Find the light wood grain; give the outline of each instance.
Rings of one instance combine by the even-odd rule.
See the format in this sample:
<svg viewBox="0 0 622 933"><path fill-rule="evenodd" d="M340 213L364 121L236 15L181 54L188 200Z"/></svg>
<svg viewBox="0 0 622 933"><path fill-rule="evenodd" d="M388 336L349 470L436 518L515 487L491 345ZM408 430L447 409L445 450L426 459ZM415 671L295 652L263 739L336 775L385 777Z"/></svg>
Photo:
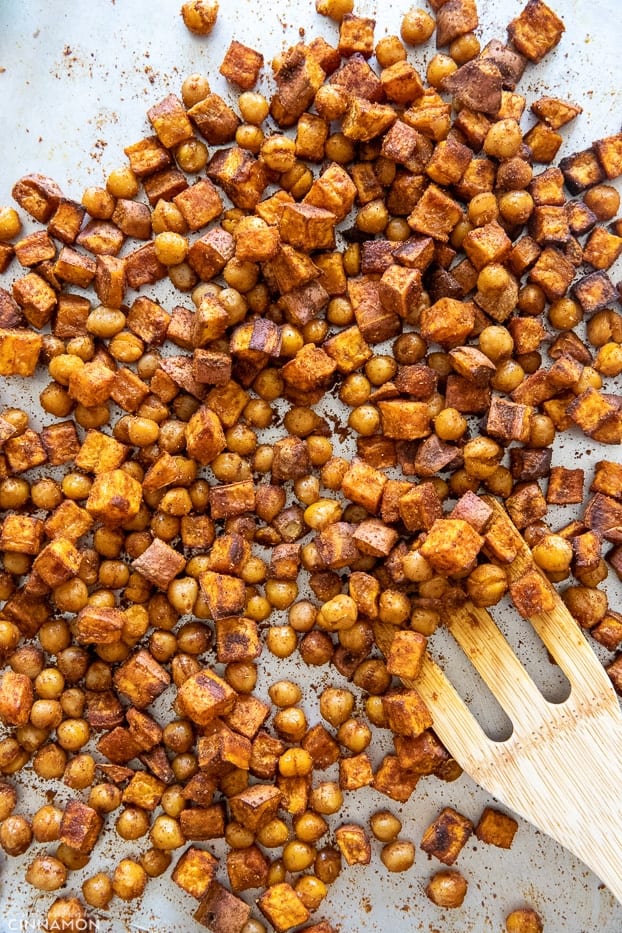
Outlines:
<svg viewBox="0 0 622 933"><path fill-rule="evenodd" d="M419 690L432 712L435 732L465 771L493 796L577 855L602 879L622 903L622 716L617 696L604 669L553 586L555 608L529 620L569 680L572 690L564 703L547 702L529 676L488 612L469 603L448 612L444 621L511 720L514 732L505 742L489 739L440 667L427 654L420 677L404 683ZM529 549L500 504L492 498L486 500L517 545L517 557L507 569L510 583L536 567ZM376 642L386 655L396 629L380 622L375 625Z"/></svg>

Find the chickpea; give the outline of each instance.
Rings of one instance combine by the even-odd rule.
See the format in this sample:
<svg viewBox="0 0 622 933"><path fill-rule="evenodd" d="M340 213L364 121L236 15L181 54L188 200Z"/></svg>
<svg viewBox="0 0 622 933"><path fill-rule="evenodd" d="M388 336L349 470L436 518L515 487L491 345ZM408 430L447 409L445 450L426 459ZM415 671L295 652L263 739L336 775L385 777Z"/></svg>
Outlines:
<svg viewBox="0 0 622 933"><path fill-rule="evenodd" d="M182 847L185 843L185 838L181 830L178 820L168 815L159 815L155 819L150 831L150 838L154 847L167 851Z"/></svg>
<svg viewBox="0 0 622 933"><path fill-rule="evenodd" d="M415 860L415 847L410 841L400 840L396 840L383 846L381 853L381 860L387 869L391 872L402 872L408 870L413 864Z"/></svg>
<svg viewBox="0 0 622 933"><path fill-rule="evenodd" d="M560 535L554 534L546 534L532 550L534 560L542 570L548 573L565 573L569 569L573 554L572 544Z"/></svg>
<svg viewBox="0 0 622 933"><path fill-rule="evenodd" d="M509 586L505 570L501 567L491 564L480 564L472 570L467 578L466 585L469 597L477 607L489 607L497 604L506 592Z"/></svg>
<svg viewBox="0 0 622 933"><path fill-rule="evenodd" d="M68 933L78 933L89 928L89 921L84 907L77 897L58 897L47 911L46 925L45 929L49 931L62 930Z"/></svg>
<svg viewBox="0 0 622 933"><path fill-rule="evenodd" d="M93 907L105 910L108 906L113 896L113 887L111 879L103 872L99 872L82 882L82 893L87 904Z"/></svg>
<svg viewBox="0 0 622 933"><path fill-rule="evenodd" d="M120 806L122 798L121 790L115 785L110 783L102 783L92 786L89 796L89 806L101 813L108 813L112 812Z"/></svg>
<svg viewBox="0 0 622 933"><path fill-rule="evenodd" d="M303 737L307 729L307 721L304 711L298 707L288 707L277 712L273 719L274 726L278 734L287 741L294 742L299 742Z"/></svg>
<svg viewBox="0 0 622 933"><path fill-rule="evenodd" d="M345 15L351 13L354 7L354 0L316 0L315 6L316 10L319 14L330 18L339 23L342 21Z"/></svg>
<svg viewBox="0 0 622 933"><path fill-rule="evenodd" d="M0 206L0 241L9 241L18 235L23 227L18 213L14 208L5 206Z"/></svg>
<svg viewBox="0 0 622 933"><path fill-rule="evenodd" d="M44 746L38 750L33 759L33 769L39 777L46 779L60 778L63 774L66 766L67 756L63 749L56 745L52 743Z"/></svg>
<svg viewBox="0 0 622 933"><path fill-rule="evenodd" d="M456 908L461 906L467 893L467 883L463 876L456 870L442 870L435 873L430 879L425 890L426 895L439 907L450 908Z"/></svg>
<svg viewBox="0 0 622 933"><path fill-rule="evenodd" d="M143 894L147 879L147 875L144 868L140 864L129 858L125 858L120 861L115 870L113 878L113 890L115 895L123 900L131 900L139 897Z"/></svg>
<svg viewBox="0 0 622 933"><path fill-rule="evenodd" d="M570 586L562 593L562 597L570 612L581 627L590 629L604 618L608 607L607 595L601 590L583 586Z"/></svg>
<svg viewBox="0 0 622 933"><path fill-rule="evenodd" d="M215 26L219 9L219 5L218 0L186 0L181 7L181 14L185 25L188 30L196 35L205 36L209 35Z"/></svg>
<svg viewBox="0 0 622 933"><path fill-rule="evenodd" d="M443 81L457 70L458 66L456 62L449 56L441 53L437 53L432 58L428 64L426 71L426 75L428 82L433 88L438 89L441 87Z"/></svg>
<svg viewBox="0 0 622 933"><path fill-rule="evenodd" d="M358 608L356 603L353 598L345 594L340 594L325 602L320 609L316 618L316 623L318 627L327 631L332 632L350 628L356 622L358 615Z"/></svg>
<svg viewBox="0 0 622 933"><path fill-rule="evenodd" d="M239 933L267 933L266 926L260 921L254 918L250 918L244 925Z"/></svg>
<svg viewBox="0 0 622 933"><path fill-rule="evenodd" d="M474 33L469 32L462 35L453 40L449 46L449 54L459 66L471 60L479 55L480 51L480 41Z"/></svg>
<svg viewBox="0 0 622 933"><path fill-rule="evenodd" d="M176 265L184 261L187 255L189 246L187 240L182 234L171 231L164 231L156 234L154 241L154 248L158 260L167 266L171 266Z"/></svg>
<svg viewBox="0 0 622 933"><path fill-rule="evenodd" d="M583 198L584 202L587 206L596 216L599 221L603 222L614 219L620 209L620 194L612 185L600 184L589 189L584 193Z"/></svg>
<svg viewBox="0 0 622 933"><path fill-rule="evenodd" d="M501 160L510 159L518 155L522 144L522 131L517 121L512 119L501 119L491 125L486 135L483 146L484 152L488 155Z"/></svg>
<svg viewBox="0 0 622 933"><path fill-rule="evenodd" d="M144 810L136 806L128 806L118 815L115 825L116 831L122 839L131 840L135 840L140 838L148 832L150 823L149 814Z"/></svg>
<svg viewBox="0 0 622 933"><path fill-rule="evenodd" d="M286 136L278 134L274 134L266 139L262 145L259 154L261 159L270 169L280 173L286 172L292 168L295 162L296 157L295 152L295 141Z"/></svg>
<svg viewBox="0 0 622 933"><path fill-rule="evenodd" d="M297 839L288 842L283 848L282 859L286 870L292 872L297 872L304 871L313 865L316 855L315 849L309 844Z"/></svg>
<svg viewBox="0 0 622 933"><path fill-rule="evenodd" d="M154 848L150 848L140 857L140 863L148 877L158 877L164 873L170 865L172 860L171 853Z"/></svg>
<svg viewBox="0 0 622 933"><path fill-rule="evenodd" d="M270 698L275 705L281 707L293 706L300 702L302 698L302 690L298 685L291 682L283 680L271 685L268 690Z"/></svg>
<svg viewBox="0 0 622 933"><path fill-rule="evenodd" d="M351 716L354 706L354 696L350 691L342 688L328 687L321 694L319 703L320 713L324 719L336 728L344 723Z"/></svg>
<svg viewBox="0 0 622 933"><path fill-rule="evenodd" d="M259 125L265 120L269 113L269 104L266 98L262 94L252 91L244 91L238 99L238 108L243 119L246 123L254 125Z"/></svg>
<svg viewBox="0 0 622 933"><path fill-rule="evenodd" d="M314 863L314 871L317 877L327 885L334 883L341 871L341 855L338 849L328 846L318 851Z"/></svg>
<svg viewBox="0 0 622 933"><path fill-rule="evenodd" d="M18 815L11 815L0 824L0 845L7 854L13 856L17 856L23 854L28 848L32 840L32 829L25 817Z"/></svg>
<svg viewBox="0 0 622 933"><path fill-rule="evenodd" d="M110 172L106 182L106 189L114 198L130 199L134 198L138 192L139 188L139 183L137 178L129 166L124 166Z"/></svg>
<svg viewBox="0 0 622 933"><path fill-rule="evenodd" d="M272 625L268 631L266 637L266 646L270 652L278 658L285 658L291 656L296 649L297 645L297 633L290 625ZM291 602L296 597L292 597Z"/></svg>
<svg viewBox="0 0 622 933"><path fill-rule="evenodd" d="M313 768L313 760L311 756L305 749L299 748L290 748L283 753L279 758L278 764L279 772L285 777L299 777L309 775Z"/></svg>
<svg viewBox="0 0 622 933"><path fill-rule="evenodd" d="M47 843L58 841L60 834L60 829L64 811L57 807L52 805L43 805L34 815L32 821L32 830L35 841Z"/></svg>
<svg viewBox="0 0 622 933"><path fill-rule="evenodd" d="M400 35L404 42L413 46L421 45L428 41L434 32L436 25L435 21L431 15L423 9L419 8L411 8L402 18L400 29Z"/></svg>
<svg viewBox="0 0 622 933"><path fill-rule="evenodd" d="M66 884L67 876L67 869L64 864L52 856L46 855L36 857L26 870L25 878L28 883L39 890L48 892L57 890Z"/></svg>
<svg viewBox="0 0 622 933"><path fill-rule="evenodd" d="M311 790L309 802L313 810L322 815L329 815L338 812L343 804L343 794L339 787L335 782L327 781L323 781Z"/></svg>
<svg viewBox="0 0 622 933"><path fill-rule="evenodd" d="M340 725L337 734L337 740L349 750L355 754L359 754L365 750L370 744L372 736L371 731L367 725L361 721L353 718L350 718Z"/></svg>
<svg viewBox="0 0 622 933"><path fill-rule="evenodd" d="M0 783L0 822L4 821L10 816L16 806L17 798L17 794L15 788L11 785L7 783Z"/></svg>
<svg viewBox="0 0 622 933"><path fill-rule="evenodd" d="M316 842L328 832L329 826L327 821L319 814L311 810L307 810L299 816L294 819L294 830L298 839L306 843L312 844Z"/></svg>
<svg viewBox="0 0 622 933"><path fill-rule="evenodd" d="M180 144L175 150L175 158L180 168L185 172L192 174L200 172L206 165L208 158L208 148L203 142L195 138L193 138Z"/></svg>
<svg viewBox="0 0 622 933"><path fill-rule="evenodd" d="M376 45L375 50L375 54L379 65L383 68L387 68L400 61L405 61L407 57L406 49L398 36L392 35L380 39Z"/></svg>
<svg viewBox="0 0 622 933"><path fill-rule="evenodd" d="M540 916L532 908L519 908L506 916L505 921L505 925L506 933L542 933L544 928Z"/></svg>

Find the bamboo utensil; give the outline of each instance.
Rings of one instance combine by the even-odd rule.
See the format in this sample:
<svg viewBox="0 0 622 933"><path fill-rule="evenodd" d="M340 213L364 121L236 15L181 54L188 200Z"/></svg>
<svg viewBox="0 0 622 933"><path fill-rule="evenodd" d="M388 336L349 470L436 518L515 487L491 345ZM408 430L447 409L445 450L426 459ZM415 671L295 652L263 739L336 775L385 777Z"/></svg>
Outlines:
<svg viewBox="0 0 622 933"><path fill-rule="evenodd" d="M464 770L489 793L574 853L602 879L618 900L622 901L622 719L618 697L604 669L554 587L555 608L530 618L531 624L571 684L570 694L561 704L546 701L486 609L468 603L448 611L444 622L512 721L514 731L506 741L489 739L441 668L427 654L419 678L403 683L418 690L432 712L435 732ZM507 569L510 584L536 568L529 548L501 505L495 499L485 497L518 553ZM375 626L376 642L384 654L388 652L395 629L380 622Z"/></svg>

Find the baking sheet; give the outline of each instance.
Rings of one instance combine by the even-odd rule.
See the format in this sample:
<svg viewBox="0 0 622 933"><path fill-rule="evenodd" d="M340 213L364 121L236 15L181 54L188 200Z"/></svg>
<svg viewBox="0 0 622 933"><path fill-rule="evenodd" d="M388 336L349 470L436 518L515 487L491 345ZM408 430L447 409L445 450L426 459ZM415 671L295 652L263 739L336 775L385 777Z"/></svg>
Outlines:
<svg viewBox="0 0 622 933"><path fill-rule="evenodd" d="M233 37L264 52L267 75L271 56L299 40L321 34L334 43L337 33L335 25L315 14L313 0L297 0L283 5L249 0L224 0L214 32L207 40L194 37L182 26L178 0L96 0L86 6L51 0L0 0L0 204L11 204L10 187L19 176L37 170L53 176L67 194L79 199L85 185L101 183L110 170L124 163L123 147L150 132L144 111L170 91L178 93L185 74L197 71L208 73L212 87L233 102L237 96L217 72L224 51ZM543 916L546 933L618 933L622 928L622 909L581 862L522 821L512 849L506 852L471 840L455 865L470 882L463 908L445 912L431 904L423 892L427 878L442 865L419 850L414 868L402 875L390 875L379 860L380 845L374 841L371 866L345 869L315 917L329 919L342 933L393 931L480 933L503 930L503 918L511 909L529 903ZM560 155L568 154L602 136L620 130L622 92L619 74L619 0L556 0L551 4L567 24L563 42L541 65L529 67L519 89L530 100L547 93L570 97L584 106L583 116L562 131L566 141ZM403 818L403 836L418 845L424 828L443 806L452 805L475 821L491 799L465 776L450 785L433 778L422 779L409 803L401 806L369 789L348 795L340 819L362 822L375 810L388 807ZM166 877L149 882L143 901L127 906L115 899L107 912L93 911L99 933L141 930L151 933L193 933L201 929L190 917L197 904ZM22 859L2 859L0 866L0 932L38 929L54 896L32 891L23 880L24 867L42 847L32 847ZM310 724L319 721L315 697L336 678L332 671L305 668L294 656L261 674L259 693L264 695L272 677L289 677L305 687L305 706ZM434 640L447 668L491 731L499 733L504 724L469 676L454 645ZM65 893L79 894L82 881L101 867L110 870L124 852L135 855L149 846L146 839L124 846L109 826L86 869L71 874ZM552 696L562 696L564 687L550 664L508 612L503 621L530 668ZM558 441L552 463L584 467L588 484L595 460L619 454L575 437ZM522 9L519 0L480 0L480 39L505 38L505 24ZM408 3L388 5L363 0L355 12L377 17L376 37L399 32L399 20ZM30 814L47 800L45 787L27 769L19 783L18 812ZM40 423L34 387L13 382L0 388L2 405L15 402L31 409L35 426ZM376 734L370 750L376 763L390 745L388 733ZM429 46L408 55L421 71L435 50ZM619 607L620 584L608 581L611 602ZM60 806L74 794L59 785L55 799ZM562 526L573 511L559 508L554 519ZM224 850L218 844L209 846L217 855Z"/></svg>

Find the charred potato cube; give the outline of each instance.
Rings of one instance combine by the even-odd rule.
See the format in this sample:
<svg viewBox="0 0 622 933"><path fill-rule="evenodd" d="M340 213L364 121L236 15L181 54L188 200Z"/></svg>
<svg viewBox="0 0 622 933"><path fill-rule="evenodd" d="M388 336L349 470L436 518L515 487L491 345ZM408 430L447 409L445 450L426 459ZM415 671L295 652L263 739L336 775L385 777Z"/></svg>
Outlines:
<svg viewBox="0 0 622 933"><path fill-rule="evenodd" d="M166 688L170 682L170 677L168 673L153 657L146 649L140 649L116 670L113 678L115 686L131 703L139 709L143 709L150 705Z"/></svg>
<svg viewBox="0 0 622 933"><path fill-rule="evenodd" d="M509 589L511 597L518 611L522 617L528 619L543 612L551 611L554 607L555 603L554 595L550 586L536 570L526 572L521 579L511 584Z"/></svg>
<svg viewBox="0 0 622 933"><path fill-rule="evenodd" d="M228 80L244 90L249 90L253 88L258 80L259 74L264 62L263 54L233 39L218 70Z"/></svg>
<svg viewBox="0 0 622 933"><path fill-rule="evenodd" d="M103 826L103 819L97 811L77 800L70 800L65 808L60 827L60 841L72 849L84 855L89 855L96 843Z"/></svg>
<svg viewBox="0 0 622 933"><path fill-rule="evenodd" d="M124 471L120 470L113 470L98 474L94 480L86 502L86 509L94 519L98 520L109 526L123 524L129 521L138 514L142 501L142 487L134 478Z"/></svg>
<svg viewBox="0 0 622 933"><path fill-rule="evenodd" d="M532 62L539 62L553 48L558 44L565 29L563 21L541 0L530 0L522 12L508 25L508 34L513 44L519 52Z"/></svg>
<svg viewBox="0 0 622 933"><path fill-rule="evenodd" d="M450 807L445 807L435 820L428 826L423 835L421 847L428 855L433 855L448 866L453 864L473 831L473 825L471 821Z"/></svg>

